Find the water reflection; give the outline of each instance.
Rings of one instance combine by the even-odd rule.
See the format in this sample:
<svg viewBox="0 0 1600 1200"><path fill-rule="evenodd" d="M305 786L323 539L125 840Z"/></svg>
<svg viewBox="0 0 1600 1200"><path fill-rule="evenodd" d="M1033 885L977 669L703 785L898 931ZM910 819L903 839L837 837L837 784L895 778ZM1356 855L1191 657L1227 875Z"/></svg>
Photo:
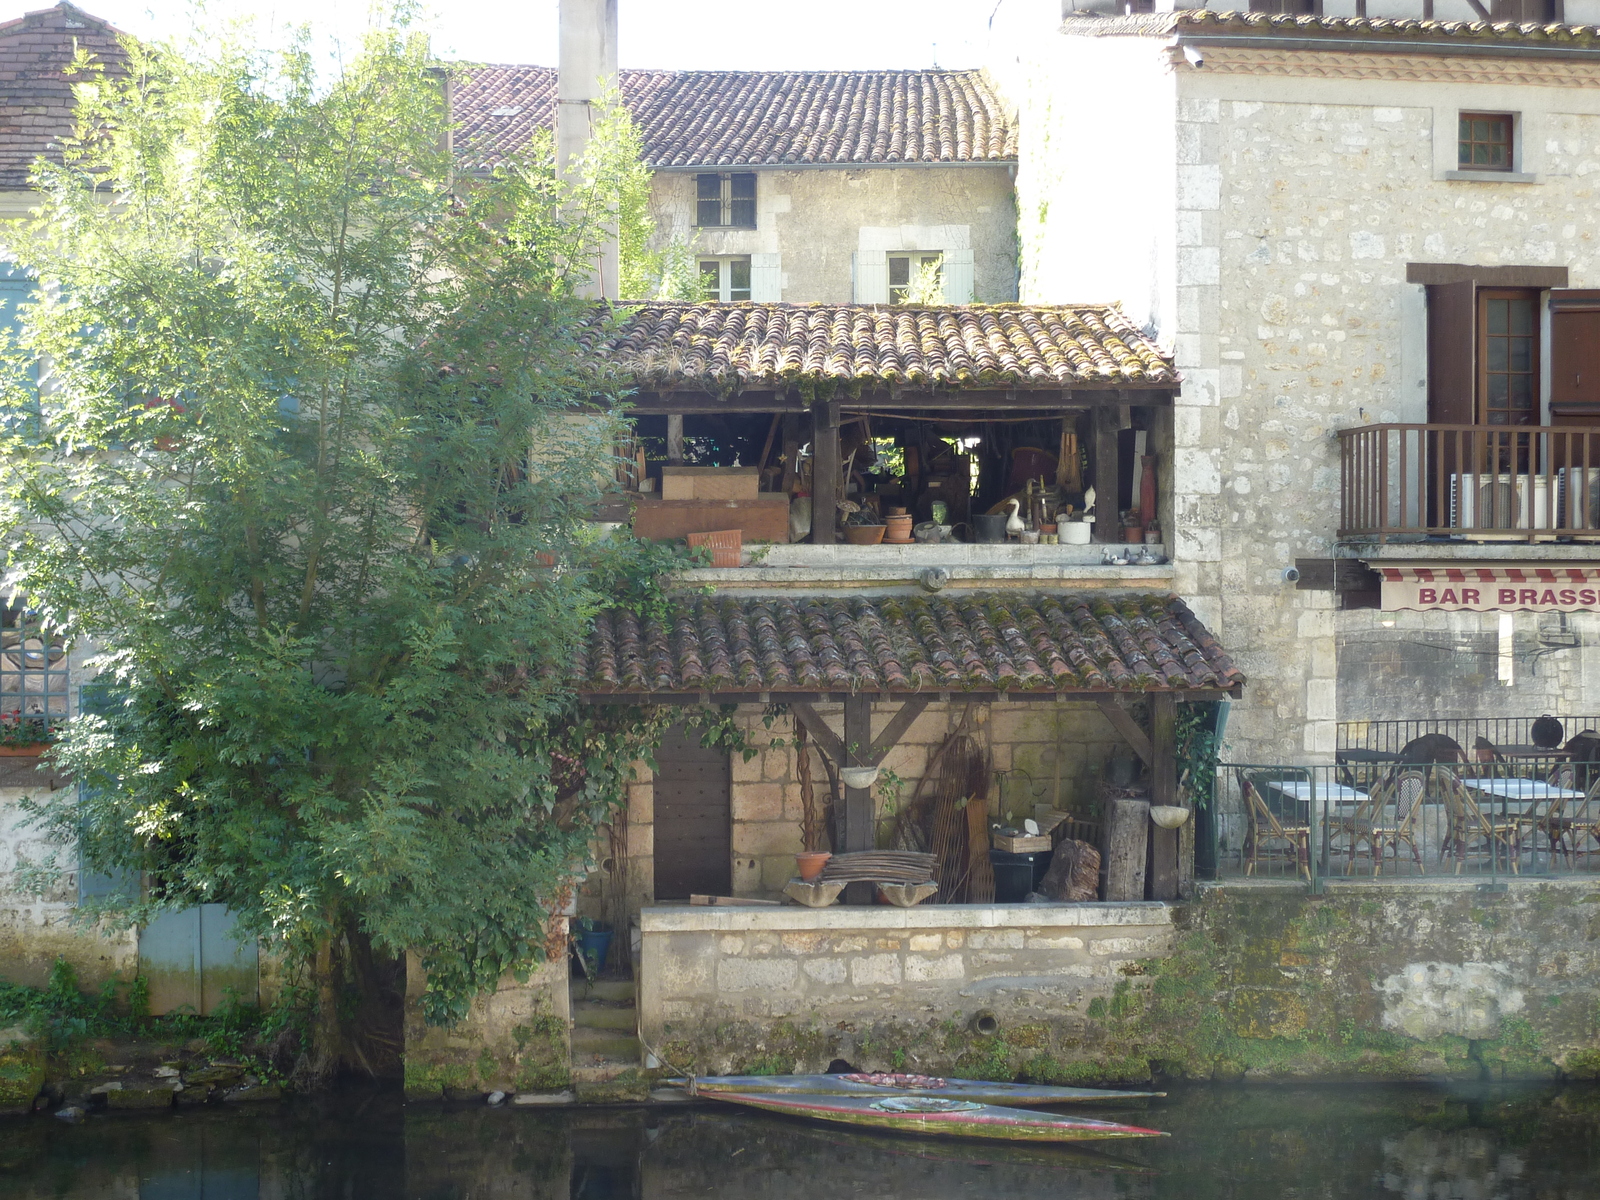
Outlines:
<svg viewBox="0 0 1600 1200"><path fill-rule="evenodd" d="M1103 1152L1066 1147L960 1144L851 1132L707 1105L565 1111L403 1106L394 1095L359 1091L257 1111L187 1110L155 1117L105 1116L71 1128L45 1118L0 1120L0 1195L8 1199L116 1197L128 1200L318 1200L406 1197L422 1200L669 1200L773 1200L816 1196L930 1200L1071 1195L1076 1200L1247 1200L1389 1196L1420 1200L1536 1200L1600 1195L1600 1092L1592 1088L1333 1087L1192 1089L1155 1104L1138 1119L1175 1134L1160 1142L1118 1143Z"/></svg>

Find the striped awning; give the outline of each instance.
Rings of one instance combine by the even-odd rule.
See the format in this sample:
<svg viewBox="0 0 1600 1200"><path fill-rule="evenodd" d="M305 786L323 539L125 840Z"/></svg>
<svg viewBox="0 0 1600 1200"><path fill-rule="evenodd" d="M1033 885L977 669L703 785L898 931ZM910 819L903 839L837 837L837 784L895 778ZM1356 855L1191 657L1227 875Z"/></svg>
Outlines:
<svg viewBox="0 0 1600 1200"><path fill-rule="evenodd" d="M1433 609L1465 611L1600 611L1600 563L1526 563L1375 564L1382 577L1382 609Z"/></svg>

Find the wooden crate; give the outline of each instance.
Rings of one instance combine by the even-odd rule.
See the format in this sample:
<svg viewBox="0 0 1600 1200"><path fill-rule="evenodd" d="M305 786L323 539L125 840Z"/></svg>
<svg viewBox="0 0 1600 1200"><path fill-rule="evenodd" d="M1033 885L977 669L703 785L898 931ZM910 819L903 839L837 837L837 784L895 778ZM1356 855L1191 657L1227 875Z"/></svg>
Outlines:
<svg viewBox="0 0 1600 1200"><path fill-rule="evenodd" d="M789 539L789 500L784 494L763 494L754 499L737 501L668 500L640 497L634 513L633 529L637 537L650 540L669 540L686 538L688 534L741 529L743 542L787 543Z"/></svg>
<svg viewBox="0 0 1600 1200"><path fill-rule="evenodd" d="M691 533L686 537L690 548L705 546L711 550L711 567L740 567L741 561L742 530L735 529L697 533Z"/></svg>
<svg viewBox="0 0 1600 1200"><path fill-rule="evenodd" d="M662 466L661 471L661 495L663 500L750 500L759 497L759 474L757 467L700 467Z"/></svg>
<svg viewBox="0 0 1600 1200"><path fill-rule="evenodd" d="M1036 853L1050 851L1053 847L1052 839L1045 835L1032 836L1028 835L1013 836L996 833L992 835L993 849L1013 853Z"/></svg>

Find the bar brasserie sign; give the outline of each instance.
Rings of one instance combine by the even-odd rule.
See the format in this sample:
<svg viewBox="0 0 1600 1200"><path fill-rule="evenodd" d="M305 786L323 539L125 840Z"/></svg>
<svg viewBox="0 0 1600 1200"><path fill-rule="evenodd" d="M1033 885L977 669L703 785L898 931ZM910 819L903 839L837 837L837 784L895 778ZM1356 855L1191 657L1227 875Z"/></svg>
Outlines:
<svg viewBox="0 0 1600 1200"><path fill-rule="evenodd" d="M1600 611L1600 568L1555 566L1549 567L1513 567L1496 565L1451 567L1382 567L1382 609L1469 611L1546 611L1579 612Z"/></svg>

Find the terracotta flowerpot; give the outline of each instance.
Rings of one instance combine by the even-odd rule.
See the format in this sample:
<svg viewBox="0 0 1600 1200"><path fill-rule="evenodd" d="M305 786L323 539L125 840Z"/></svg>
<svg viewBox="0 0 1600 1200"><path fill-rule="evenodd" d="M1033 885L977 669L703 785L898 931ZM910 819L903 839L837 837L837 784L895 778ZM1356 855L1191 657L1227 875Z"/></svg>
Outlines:
<svg viewBox="0 0 1600 1200"><path fill-rule="evenodd" d="M805 882L813 882L820 876L831 856L830 852L804 852L796 854L797 866L801 880Z"/></svg>
<svg viewBox="0 0 1600 1200"><path fill-rule="evenodd" d="M884 537L886 527L882 525L844 525L844 532L846 543L853 545L877 545L881 543Z"/></svg>
<svg viewBox="0 0 1600 1200"><path fill-rule="evenodd" d="M23 745L6 745L0 746L0 757L40 757L49 747L49 743L34 743Z"/></svg>
<svg viewBox="0 0 1600 1200"><path fill-rule="evenodd" d="M909 515L890 515L885 518L886 525L885 542L904 543L912 540L913 517Z"/></svg>

